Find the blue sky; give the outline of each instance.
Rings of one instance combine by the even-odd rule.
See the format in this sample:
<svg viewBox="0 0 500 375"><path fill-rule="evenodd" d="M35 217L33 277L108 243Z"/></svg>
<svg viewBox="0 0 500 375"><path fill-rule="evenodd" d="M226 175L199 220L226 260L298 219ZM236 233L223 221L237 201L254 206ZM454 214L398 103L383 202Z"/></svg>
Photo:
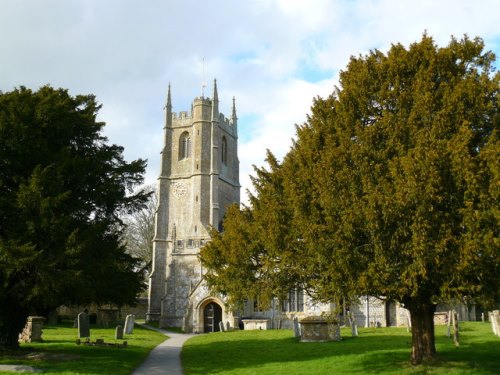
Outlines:
<svg viewBox="0 0 500 375"><path fill-rule="evenodd" d="M236 99L239 124L240 179L243 199L250 185L248 174L252 172L252 164L262 166L267 148L281 158L290 147L296 124L304 122L314 96L326 96L332 92L340 69L345 68L350 56L364 54L375 48L385 51L396 41L406 45L419 40L425 30L440 45L447 45L452 34L459 38L465 34L483 37L487 48L500 56L500 2L496 0L465 1L345 0L253 0L243 1L221 0L151 0L143 1L121 0L1 0L0 8L0 90L7 91L22 85L35 89L45 84L69 89L71 95L93 93L103 105L100 116L107 124L105 133L111 142L124 146L126 159L148 158L147 183L154 183L159 173L159 159L162 146L163 110L167 87L171 82L174 111L188 110L194 97L200 95L202 80L207 82L206 95L211 92L213 78L217 78L221 111L230 116L233 95Z"/></svg>

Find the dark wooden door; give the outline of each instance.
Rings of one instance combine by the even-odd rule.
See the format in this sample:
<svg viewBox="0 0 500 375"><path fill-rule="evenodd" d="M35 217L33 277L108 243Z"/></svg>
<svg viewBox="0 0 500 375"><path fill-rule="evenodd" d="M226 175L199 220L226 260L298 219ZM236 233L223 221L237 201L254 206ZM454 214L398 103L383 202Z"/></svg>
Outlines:
<svg viewBox="0 0 500 375"><path fill-rule="evenodd" d="M211 332L218 332L220 329L219 324L222 320L222 309L217 303L213 302L204 307L204 333Z"/></svg>

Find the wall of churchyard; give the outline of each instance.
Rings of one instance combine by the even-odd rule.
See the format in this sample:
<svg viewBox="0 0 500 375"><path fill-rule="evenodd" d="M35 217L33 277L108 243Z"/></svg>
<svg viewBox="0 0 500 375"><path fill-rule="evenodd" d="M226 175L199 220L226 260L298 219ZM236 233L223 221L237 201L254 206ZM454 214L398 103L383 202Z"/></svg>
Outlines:
<svg viewBox="0 0 500 375"><path fill-rule="evenodd" d="M57 308L57 312L59 317L66 319L75 319L80 312L87 310L89 315L97 315L98 309L119 309L116 306L107 304L98 306L97 304L88 304L90 305L72 306L66 306L64 305ZM145 297L139 297L137 306L122 306L119 310L121 318L125 318L127 315L131 314L135 315L136 319L145 319L148 306L148 299Z"/></svg>

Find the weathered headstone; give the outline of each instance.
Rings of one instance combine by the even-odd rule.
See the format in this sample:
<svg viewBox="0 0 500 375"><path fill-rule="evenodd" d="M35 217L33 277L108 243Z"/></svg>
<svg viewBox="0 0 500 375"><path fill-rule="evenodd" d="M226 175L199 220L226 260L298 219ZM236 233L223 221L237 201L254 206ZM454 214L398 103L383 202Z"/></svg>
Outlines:
<svg viewBox="0 0 500 375"><path fill-rule="evenodd" d="M225 331L225 327L223 322L221 321L219 321L219 329L222 333L223 332Z"/></svg>
<svg viewBox="0 0 500 375"><path fill-rule="evenodd" d="M454 332L453 338L455 346L459 346L459 334L458 315L457 313L454 309L452 313L453 321L453 328Z"/></svg>
<svg viewBox="0 0 500 375"><path fill-rule="evenodd" d="M228 320L226 323L226 330L229 331L230 331L231 328L230 323Z"/></svg>
<svg viewBox="0 0 500 375"><path fill-rule="evenodd" d="M351 332L352 336L358 336L358 330L355 318L353 312L350 312L348 315L349 322L351 327Z"/></svg>
<svg viewBox="0 0 500 375"><path fill-rule="evenodd" d="M407 331L410 332L411 332L411 327L412 329L411 322L411 316L409 310L406 310L407 327Z"/></svg>
<svg viewBox="0 0 500 375"><path fill-rule="evenodd" d="M118 325L115 330L115 339L119 340L123 339L123 327L120 325Z"/></svg>
<svg viewBox="0 0 500 375"><path fill-rule="evenodd" d="M493 332L495 335L500 336L500 310L495 310L491 312L489 312L489 320L490 320Z"/></svg>
<svg viewBox="0 0 500 375"><path fill-rule="evenodd" d="M78 320L78 338L89 338L90 336L90 326L88 314L84 313L86 312L82 312L80 313L79 313L77 318Z"/></svg>
<svg viewBox="0 0 500 375"><path fill-rule="evenodd" d="M298 319L297 317L294 317L293 320L294 335L296 338L300 338L300 328L299 324Z"/></svg>
<svg viewBox="0 0 500 375"><path fill-rule="evenodd" d="M135 316L131 314L127 315L126 317L124 331L125 334L132 334L133 332L135 321Z"/></svg>
<svg viewBox="0 0 500 375"><path fill-rule="evenodd" d="M43 342L42 336L42 332L43 324L45 318L38 316L28 316L26 324L23 330L19 335L19 342L23 342L27 343L34 342Z"/></svg>

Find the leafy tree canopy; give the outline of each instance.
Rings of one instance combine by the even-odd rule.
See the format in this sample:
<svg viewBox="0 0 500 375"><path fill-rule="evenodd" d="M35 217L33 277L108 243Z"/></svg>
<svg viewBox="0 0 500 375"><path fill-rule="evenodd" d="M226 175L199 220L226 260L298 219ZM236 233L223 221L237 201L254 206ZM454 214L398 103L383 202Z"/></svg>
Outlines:
<svg viewBox="0 0 500 375"><path fill-rule="evenodd" d="M142 207L148 196L143 192L133 193L133 188L142 183L146 162L140 159L127 164L122 157L123 147L110 145L102 134L104 123L95 120L100 107L92 95L70 96L66 90L45 86L34 92L24 87L0 94L0 346L16 347L18 335L28 314L45 312L62 304L75 304L92 302L124 304L133 303L142 286L141 276L135 272L136 260L126 254L120 242L122 223L119 217L126 212L130 213Z"/></svg>
<svg viewBox="0 0 500 375"><path fill-rule="evenodd" d="M398 301L410 310L412 322L412 360L416 363L435 357L433 317L436 303L452 299L492 306L500 300L499 213L500 178L499 105L500 75L493 70L494 54L484 51L482 39L452 39L446 47L438 48L432 38L424 34L421 41L406 47L394 44L386 54L376 50L365 56L352 57L345 71L340 72L340 85L330 97L316 99L306 123L297 127L297 140L281 164L271 160L268 174L258 172L254 182L257 194L252 200L252 226L266 262L254 272L257 278L279 270L290 277L276 278L273 290L290 287L290 278L301 284L319 300L330 301L368 294ZM218 285L217 275L228 271L232 265L223 262L211 271L211 284ZM207 252L217 247L222 256L236 245L222 233L222 246L212 245Z"/></svg>

